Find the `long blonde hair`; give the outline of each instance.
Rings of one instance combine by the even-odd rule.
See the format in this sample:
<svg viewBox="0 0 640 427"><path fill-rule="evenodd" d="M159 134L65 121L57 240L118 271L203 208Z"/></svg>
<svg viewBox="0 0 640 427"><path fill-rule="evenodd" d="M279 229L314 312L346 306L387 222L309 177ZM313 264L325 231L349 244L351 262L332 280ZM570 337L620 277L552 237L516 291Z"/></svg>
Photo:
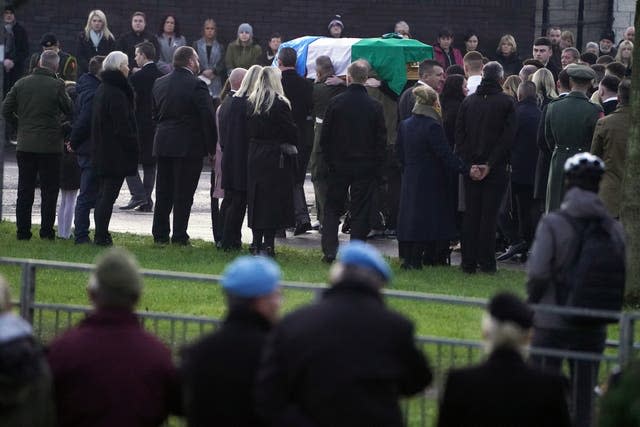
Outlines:
<svg viewBox="0 0 640 427"><path fill-rule="evenodd" d="M234 95L234 97L240 97L247 96L252 93L256 83L259 75L263 67L259 65L252 65L247 71L245 75L239 88Z"/></svg>
<svg viewBox="0 0 640 427"><path fill-rule="evenodd" d="M504 93L511 96L517 100L517 92L519 84L522 82L519 76L515 75L512 75L507 77L502 86Z"/></svg>
<svg viewBox="0 0 640 427"><path fill-rule="evenodd" d="M546 99L544 98L554 99L558 97L556 89L555 82L553 75L549 70L545 68L541 68L534 73L531 79L531 81L535 84L540 105Z"/></svg>
<svg viewBox="0 0 640 427"><path fill-rule="evenodd" d="M615 60L623 64L628 68L632 65L633 61L633 52L634 46L632 42L628 40L623 40L618 47L618 50L616 55ZM630 47L631 49L631 55L629 58L629 62L627 63L623 60L621 55L623 46L624 47Z"/></svg>
<svg viewBox="0 0 640 427"><path fill-rule="evenodd" d="M252 115L257 115L266 113L271 109L277 97L291 107L290 101L285 96L281 81L281 74L280 70L274 67L264 67L260 72L258 79L252 93L249 95L248 100L252 107Z"/></svg>
<svg viewBox="0 0 640 427"><path fill-rule="evenodd" d="M103 36L107 39L114 39L113 35L110 31L108 27L108 22L105 13L100 10L96 9L91 11L88 16L87 22L84 30L86 39L90 40L91 22L94 17L98 17L103 23L103 27L102 32Z"/></svg>

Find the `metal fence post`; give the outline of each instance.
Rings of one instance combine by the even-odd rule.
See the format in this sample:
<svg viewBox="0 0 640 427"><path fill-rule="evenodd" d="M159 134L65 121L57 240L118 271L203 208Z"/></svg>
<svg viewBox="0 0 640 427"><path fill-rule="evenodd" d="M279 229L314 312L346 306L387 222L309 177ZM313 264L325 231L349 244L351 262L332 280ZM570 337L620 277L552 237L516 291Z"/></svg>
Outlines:
<svg viewBox="0 0 640 427"><path fill-rule="evenodd" d="M33 323L33 315L34 311L33 306L35 299L36 267L27 261L22 267L21 283L20 302L20 315L30 323Z"/></svg>
<svg viewBox="0 0 640 427"><path fill-rule="evenodd" d="M633 359L634 343L634 319L630 313L622 313L620 321L619 357L619 363L621 368L623 368Z"/></svg>

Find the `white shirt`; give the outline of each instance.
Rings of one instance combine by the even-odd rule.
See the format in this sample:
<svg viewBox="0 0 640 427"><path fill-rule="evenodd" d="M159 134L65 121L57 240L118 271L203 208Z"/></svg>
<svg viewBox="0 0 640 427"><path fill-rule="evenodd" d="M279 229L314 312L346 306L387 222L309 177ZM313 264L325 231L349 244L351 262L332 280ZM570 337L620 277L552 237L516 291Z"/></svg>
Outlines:
<svg viewBox="0 0 640 427"><path fill-rule="evenodd" d="M472 75L474 76L469 76L467 83L468 95L474 94L476 92L477 88L480 84L482 79L482 75Z"/></svg>

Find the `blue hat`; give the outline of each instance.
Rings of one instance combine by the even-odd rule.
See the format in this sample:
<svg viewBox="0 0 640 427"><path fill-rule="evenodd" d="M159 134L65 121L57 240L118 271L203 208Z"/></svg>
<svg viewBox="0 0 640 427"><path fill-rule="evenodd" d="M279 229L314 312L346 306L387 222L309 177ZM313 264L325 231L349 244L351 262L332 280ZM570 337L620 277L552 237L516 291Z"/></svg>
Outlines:
<svg viewBox="0 0 640 427"><path fill-rule="evenodd" d="M389 281L391 277L391 269L378 250L372 246L361 241L353 241L341 248L338 254L338 261L344 265L350 265L372 269L382 276L387 281Z"/></svg>
<svg viewBox="0 0 640 427"><path fill-rule="evenodd" d="M243 256L236 259L226 267L221 282L224 289L231 294L236 296L249 298L262 296L272 293L276 288L281 278L281 272L279 267L273 260L263 257Z"/></svg>

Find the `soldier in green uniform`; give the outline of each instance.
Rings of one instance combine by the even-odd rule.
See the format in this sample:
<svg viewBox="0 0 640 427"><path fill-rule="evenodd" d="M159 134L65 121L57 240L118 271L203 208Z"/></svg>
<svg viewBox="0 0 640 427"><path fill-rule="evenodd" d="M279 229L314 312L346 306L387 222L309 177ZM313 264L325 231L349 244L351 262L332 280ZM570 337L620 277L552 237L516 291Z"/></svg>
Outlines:
<svg viewBox="0 0 640 427"><path fill-rule="evenodd" d="M60 59L59 66L57 72L58 77L66 81L76 81L77 77L77 61L74 56L61 50L59 44L57 37L52 33L47 33L42 36L40 43L42 47L43 51L51 50L57 53ZM35 53L30 57L29 68L29 74L35 68L37 67L40 56L41 53Z"/></svg>
<svg viewBox="0 0 640 427"><path fill-rule="evenodd" d="M580 152L586 152L590 150L592 138L597 120L604 116L601 107L590 102L586 94L596 76L594 71L589 67L581 65L570 65L565 69L569 75L571 92L567 95L551 102L548 106L544 121L544 129L546 142L553 154L551 160L546 198L546 213L559 208L565 191L564 186L563 166L567 159Z"/></svg>

